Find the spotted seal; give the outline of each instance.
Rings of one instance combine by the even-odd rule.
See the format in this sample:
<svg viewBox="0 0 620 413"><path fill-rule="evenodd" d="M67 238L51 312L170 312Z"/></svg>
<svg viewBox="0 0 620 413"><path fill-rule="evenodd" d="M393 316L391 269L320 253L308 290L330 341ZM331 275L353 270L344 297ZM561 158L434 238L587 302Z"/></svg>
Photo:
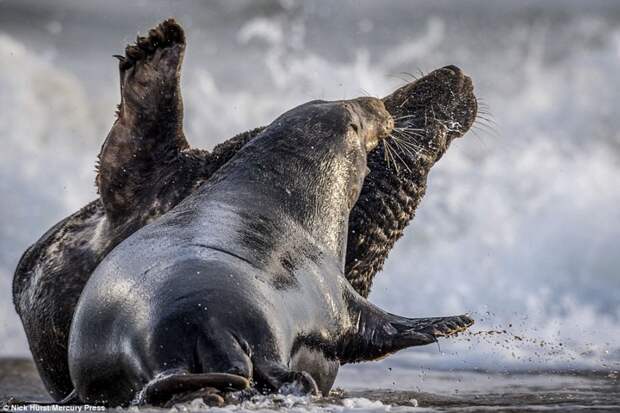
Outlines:
<svg viewBox="0 0 620 413"><path fill-rule="evenodd" d="M437 337L462 331L474 321L466 316L414 319L392 315L370 304L351 287L344 274L349 214L360 193L367 169L366 155L393 130L393 120L380 99L362 98L333 102L313 101L291 110L276 119L197 190L157 220L130 235L102 260L82 291L71 326L69 344L69 369L80 401L115 405L164 403L177 393L208 387L256 387L270 391L297 391L313 394L329 392L340 364L379 358L407 347L435 342Z"/></svg>
<svg viewBox="0 0 620 413"><path fill-rule="evenodd" d="M182 104L179 86L180 68L185 47L185 38L181 27L169 19L128 48L120 63L122 101L117 119L102 149L97 183L101 197L55 225L25 252L16 269L13 287L14 303L23 323L34 358L44 383L52 396L58 400L68 395L73 388L68 372L67 351L69 327L79 295L95 267L118 243L177 204L222 166L241 148L259 134L263 127L241 134L218 146L211 152L189 148L182 131ZM444 153L453 139L463 135L474 122L477 108L471 80L455 67L445 67L409 83L383 99L386 108L396 120L396 124L416 147L414 151L399 147L393 148L401 162L400 170L386 162L386 141L370 152L368 158L369 174L365 180L361 195L350 213L345 276L360 294L367 297L374 276L380 269L391 248L411 219L426 188L426 178L431 167ZM140 162L133 162L127 170L114 155L128 149L127 141L133 157L139 155ZM129 136L141 136L142 140L131 142Z"/></svg>

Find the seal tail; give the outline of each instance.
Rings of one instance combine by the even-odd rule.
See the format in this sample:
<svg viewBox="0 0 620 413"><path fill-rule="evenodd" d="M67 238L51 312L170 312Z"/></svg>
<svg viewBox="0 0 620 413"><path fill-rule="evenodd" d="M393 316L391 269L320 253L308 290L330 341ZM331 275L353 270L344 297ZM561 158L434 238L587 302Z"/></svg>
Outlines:
<svg viewBox="0 0 620 413"><path fill-rule="evenodd" d="M238 375L226 373L201 373L197 374L183 373L178 373L157 377L149 382L137 397L136 404L143 405L148 405L161 406L188 401L198 397L203 397L206 402L211 402L215 404L223 404L223 399L218 393L244 390L250 387L250 383L248 379Z"/></svg>

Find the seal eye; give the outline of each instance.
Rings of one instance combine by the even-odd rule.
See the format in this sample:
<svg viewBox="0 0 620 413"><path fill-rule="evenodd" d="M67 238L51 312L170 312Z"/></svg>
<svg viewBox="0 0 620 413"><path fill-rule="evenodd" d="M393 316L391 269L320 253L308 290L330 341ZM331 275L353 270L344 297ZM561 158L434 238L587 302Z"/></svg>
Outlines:
<svg viewBox="0 0 620 413"><path fill-rule="evenodd" d="M359 134L359 129L357 125L353 123L351 123L350 126L354 131L357 134Z"/></svg>

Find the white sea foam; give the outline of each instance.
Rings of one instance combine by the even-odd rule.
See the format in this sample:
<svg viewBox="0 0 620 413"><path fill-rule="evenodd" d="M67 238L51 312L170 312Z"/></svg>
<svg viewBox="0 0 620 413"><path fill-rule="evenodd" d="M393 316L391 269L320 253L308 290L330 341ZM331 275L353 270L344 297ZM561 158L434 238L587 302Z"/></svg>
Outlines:
<svg viewBox="0 0 620 413"><path fill-rule="evenodd" d="M2 195L0 210L0 219L2 250L0 254L0 274L3 297L0 301L0 322L2 326L2 344L0 352L5 355L27 355L28 350L22 329L13 308L10 287L14 266L27 245L43 233L51 223L95 196L92 181L93 161L83 155L84 145L92 151L97 147L87 142L94 142L89 113L90 106L78 79L65 72L56 70L52 64L38 57L13 38L0 33L0 76L0 140L2 147L0 151L0 188Z"/></svg>
<svg viewBox="0 0 620 413"><path fill-rule="evenodd" d="M255 397L248 401L233 405L216 408L207 406L202 399L196 399L187 403L175 405L170 411L187 412L201 412L206 410L223 413L228 412L259 412L263 413L283 411L294 413L351 413L355 412L376 413L392 412L397 413L411 411L422 412L426 409L417 409L417 402L411 399L406 406L399 406L358 397L341 399L339 404L329 403L317 404L313 398L288 395L270 395Z"/></svg>

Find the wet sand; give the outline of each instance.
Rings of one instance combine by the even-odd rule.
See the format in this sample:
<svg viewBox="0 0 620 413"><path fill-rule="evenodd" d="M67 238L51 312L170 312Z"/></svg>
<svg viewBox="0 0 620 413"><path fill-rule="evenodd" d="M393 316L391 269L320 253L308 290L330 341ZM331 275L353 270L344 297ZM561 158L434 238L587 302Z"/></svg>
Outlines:
<svg viewBox="0 0 620 413"><path fill-rule="evenodd" d="M406 411L423 412L529 412L556 411L560 412L593 411L620 412L620 378L617 372L514 373L507 374L466 371L438 371L403 369L386 370L370 363L344 369L338 379L337 388L329 397L312 400L305 398L264 398L239 406L211 410L220 412L237 411L353 412L402 412ZM25 359L1 359L0 364L0 399L5 400L9 397L42 401L49 400L31 360ZM207 410L198 401L177 407L172 411L196 411ZM148 408L130 411L152 412L169 410Z"/></svg>

